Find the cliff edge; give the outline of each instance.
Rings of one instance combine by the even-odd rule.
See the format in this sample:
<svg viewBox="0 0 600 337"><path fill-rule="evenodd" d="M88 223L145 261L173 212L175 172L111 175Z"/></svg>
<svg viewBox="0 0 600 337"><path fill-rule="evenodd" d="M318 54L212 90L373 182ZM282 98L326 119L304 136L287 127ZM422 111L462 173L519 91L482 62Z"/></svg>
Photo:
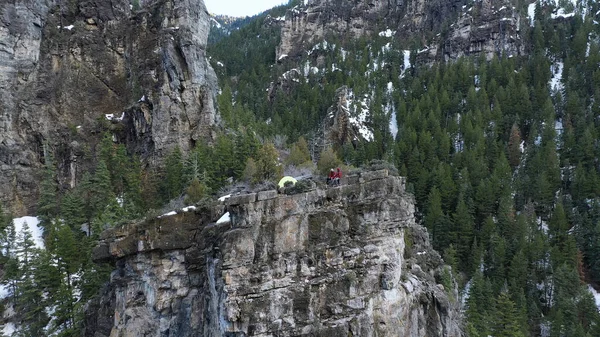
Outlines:
<svg viewBox="0 0 600 337"><path fill-rule="evenodd" d="M456 286L451 280L442 285L447 268L438 254L431 248L426 230L415 222L413 197L406 192L404 179L380 170L349 176L345 185L327 189L317 189L294 195L284 195L269 191L232 197L207 209L173 215L106 231L94 252L95 261L112 261L117 266L100 299L88 305L85 336L431 336L461 336L461 315L458 307ZM229 221L215 221L229 211Z"/></svg>

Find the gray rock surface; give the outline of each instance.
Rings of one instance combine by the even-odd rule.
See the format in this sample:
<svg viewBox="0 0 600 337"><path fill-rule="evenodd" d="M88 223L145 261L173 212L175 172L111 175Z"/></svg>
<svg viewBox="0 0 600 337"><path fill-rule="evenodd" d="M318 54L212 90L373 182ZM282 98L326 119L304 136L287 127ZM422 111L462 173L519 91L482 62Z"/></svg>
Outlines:
<svg viewBox="0 0 600 337"><path fill-rule="evenodd" d="M520 55L525 52L521 37L521 19L517 11L502 0L488 0L473 2L461 0L441 0L437 1L417 0L381 0L359 1L323 0L310 0L286 12L285 20L282 24L281 41L276 51L278 60L288 57L294 58L310 50L314 45L330 36L349 38L372 36L388 29L393 32L395 38L402 40L418 39L427 47L420 51L417 60L423 63L452 60L464 55L485 54L488 59L495 54Z"/></svg>
<svg viewBox="0 0 600 337"><path fill-rule="evenodd" d="M455 285L446 289L436 281L445 267L440 257L430 246L426 230L414 222L414 199L404 191L404 179L382 171L365 173L353 180L358 182L324 190L317 188L305 193L278 196L271 199L244 199L191 213L184 213L106 231L94 253L96 261L113 261L117 266L101 299L89 305L85 336L331 336L461 336L461 318ZM219 224L214 223L226 211L231 214L231 222Z"/></svg>
<svg viewBox="0 0 600 337"><path fill-rule="evenodd" d="M213 136L211 127L217 123L214 103L217 87L217 79L205 56L209 25L209 17L202 0L170 0L140 1L140 8L133 8L128 0L83 0L63 1L41 0L16 0L0 3L0 202L7 203L16 215L34 211L39 170L49 153L54 154L58 163L60 184L73 186L80 175L89 165L102 130L111 129L116 140L125 143L130 151L140 155L149 164L156 164L177 145L185 152L198 141L209 141ZM106 115L113 115L112 120L107 120Z"/></svg>

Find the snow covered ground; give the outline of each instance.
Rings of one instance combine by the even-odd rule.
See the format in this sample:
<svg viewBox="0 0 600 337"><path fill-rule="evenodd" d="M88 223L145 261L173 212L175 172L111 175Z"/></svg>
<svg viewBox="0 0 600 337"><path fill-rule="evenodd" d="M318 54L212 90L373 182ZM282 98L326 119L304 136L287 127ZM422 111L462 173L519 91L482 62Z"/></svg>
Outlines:
<svg viewBox="0 0 600 337"><path fill-rule="evenodd" d="M41 249L45 249L43 238L43 229L39 225L40 221L37 217L29 216L22 217L13 219L13 224L17 238L22 237L23 230L29 232L31 235L36 248ZM9 292L8 288L3 285L0 288L0 299L8 297ZM8 252L7 255L14 254L14 252Z"/></svg>
<svg viewBox="0 0 600 337"><path fill-rule="evenodd" d="M552 77L549 82L550 87L551 91L562 91L563 87L562 80L562 75L564 66L564 62L556 62L555 64L551 65L551 69Z"/></svg>
<svg viewBox="0 0 600 337"><path fill-rule="evenodd" d="M15 227L15 232L17 236L22 232L24 228L32 234L32 238L35 244L36 248L44 249L43 233L43 229L39 225L40 221L37 217L29 216L18 218L13 219L14 229Z"/></svg>
<svg viewBox="0 0 600 337"><path fill-rule="evenodd" d="M14 324L12 323L5 323L2 330L2 335L5 336L12 336L13 333L16 332L16 328Z"/></svg>

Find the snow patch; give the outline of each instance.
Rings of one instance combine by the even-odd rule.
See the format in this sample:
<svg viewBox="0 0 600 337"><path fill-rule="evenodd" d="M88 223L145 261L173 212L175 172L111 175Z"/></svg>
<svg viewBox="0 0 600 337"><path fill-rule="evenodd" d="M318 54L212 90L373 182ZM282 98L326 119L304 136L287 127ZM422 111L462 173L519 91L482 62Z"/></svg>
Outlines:
<svg viewBox="0 0 600 337"><path fill-rule="evenodd" d="M528 9L528 17L530 20L530 26L532 27L534 26L535 16L535 12L536 4L535 2L531 4L529 4Z"/></svg>
<svg viewBox="0 0 600 337"><path fill-rule="evenodd" d="M13 223L15 230L15 232L18 236L24 229L30 232L36 248L44 249L43 230L39 225L40 221L37 217L29 216L22 217L13 219Z"/></svg>
<svg viewBox="0 0 600 337"><path fill-rule="evenodd" d="M524 153L525 151L525 141L521 141L519 148L521 153Z"/></svg>
<svg viewBox="0 0 600 337"><path fill-rule="evenodd" d="M280 60L281 60L289 56L287 54L283 54L277 59Z"/></svg>
<svg viewBox="0 0 600 337"><path fill-rule="evenodd" d="M194 206L187 206L189 207L185 207L181 210L184 212L187 212L196 210L196 207Z"/></svg>
<svg viewBox="0 0 600 337"><path fill-rule="evenodd" d="M600 311L600 293L590 285L588 285L588 288L589 290L592 294L594 298L596 306Z"/></svg>
<svg viewBox="0 0 600 337"><path fill-rule="evenodd" d="M231 197L231 194L229 194L218 198L218 201L223 202L227 199Z"/></svg>
<svg viewBox="0 0 600 337"><path fill-rule="evenodd" d="M212 18L211 19L211 20L217 28L221 28L222 27L221 25L216 19Z"/></svg>
<svg viewBox="0 0 600 337"><path fill-rule="evenodd" d="M105 118L110 121L122 121L124 117L125 112L122 112L121 116L119 117L117 117L113 114L105 114Z"/></svg>
<svg viewBox="0 0 600 337"><path fill-rule="evenodd" d="M550 69L552 74L552 77L549 82L551 92L552 91L562 91L563 87L563 84L561 83L562 79L562 75L564 66L564 62L556 62L555 64L551 65Z"/></svg>
<svg viewBox="0 0 600 337"><path fill-rule="evenodd" d="M159 218L166 217L176 215L177 213L176 211L172 211L167 213L166 213L160 216L157 217Z"/></svg>
<svg viewBox="0 0 600 337"><path fill-rule="evenodd" d="M360 102L360 112L357 112L352 103L351 97L353 96L351 91L348 96L347 104L346 109L352 112L350 119L349 117L350 124L356 127L363 138L368 141L373 141L374 137L373 132L366 126L367 118L369 111L369 107L368 103L369 99L366 94Z"/></svg>
<svg viewBox="0 0 600 337"><path fill-rule="evenodd" d="M403 69L400 75L400 78L403 78L405 75L406 70L410 68L411 66L410 57L411 53L410 50L404 50L403 53L404 58Z"/></svg>
<svg viewBox="0 0 600 337"><path fill-rule="evenodd" d="M381 32L380 31L378 35L381 37L392 37L395 33L395 31L390 30L392 29L388 29L386 30Z"/></svg>
<svg viewBox="0 0 600 337"><path fill-rule="evenodd" d="M231 219L230 214L231 213L227 212L215 223L220 224L230 222L231 222Z"/></svg>
<svg viewBox="0 0 600 337"><path fill-rule="evenodd" d="M13 333L16 332L16 327L13 323L7 322L9 323L5 323L2 330L2 335L5 336L12 336Z"/></svg>

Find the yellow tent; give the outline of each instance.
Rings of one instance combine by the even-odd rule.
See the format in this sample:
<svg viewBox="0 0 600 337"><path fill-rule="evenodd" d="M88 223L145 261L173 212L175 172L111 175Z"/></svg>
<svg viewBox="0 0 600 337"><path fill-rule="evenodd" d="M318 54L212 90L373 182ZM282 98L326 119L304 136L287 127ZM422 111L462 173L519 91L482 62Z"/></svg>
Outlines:
<svg viewBox="0 0 600 337"><path fill-rule="evenodd" d="M291 182L292 185L295 185L297 181L296 179L290 176L285 176L279 181L278 186L280 188L285 187L286 183Z"/></svg>

